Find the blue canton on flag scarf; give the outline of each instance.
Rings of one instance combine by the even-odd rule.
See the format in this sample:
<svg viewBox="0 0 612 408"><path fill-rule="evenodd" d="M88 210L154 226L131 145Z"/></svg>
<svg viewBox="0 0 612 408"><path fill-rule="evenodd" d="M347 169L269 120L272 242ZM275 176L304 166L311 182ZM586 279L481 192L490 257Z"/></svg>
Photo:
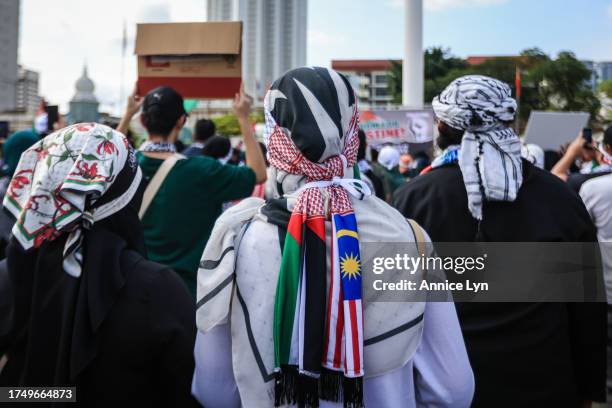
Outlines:
<svg viewBox="0 0 612 408"><path fill-rule="evenodd" d="M338 214L334 214L334 223L335 221L341 276L342 276L343 296L344 300L354 300L361 299L361 263L359 249L359 242L357 232L355 215L351 213L343 216Z"/></svg>

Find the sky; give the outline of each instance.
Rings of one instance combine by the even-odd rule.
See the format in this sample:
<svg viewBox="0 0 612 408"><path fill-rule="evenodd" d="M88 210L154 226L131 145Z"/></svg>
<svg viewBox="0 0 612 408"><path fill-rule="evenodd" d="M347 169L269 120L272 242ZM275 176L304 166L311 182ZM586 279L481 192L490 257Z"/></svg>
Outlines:
<svg viewBox="0 0 612 408"><path fill-rule="evenodd" d="M87 63L89 74L96 84L96 94L101 102L102 110L117 112L121 93L121 46L124 20L127 28L128 49L124 67L124 89L127 94L136 78L136 59L132 52L136 22L163 22L202 21L206 19L205 0L54 0L21 0L19 61L26 67L41 72L40 92L49 101L60 105L63 111L67 110L67 103L74 92L74 84ZM424 47L441 46L450 49L454 55L465 57L472 55L514 55L526 48L537 46L553 56L561 50L571 50L581 59L612 60L612 0L424 0ZM400 58L403 50L403 0L308 0L308 39L307 62L311 65L329 66L332 59L378 58L383 59Z"/></svg>

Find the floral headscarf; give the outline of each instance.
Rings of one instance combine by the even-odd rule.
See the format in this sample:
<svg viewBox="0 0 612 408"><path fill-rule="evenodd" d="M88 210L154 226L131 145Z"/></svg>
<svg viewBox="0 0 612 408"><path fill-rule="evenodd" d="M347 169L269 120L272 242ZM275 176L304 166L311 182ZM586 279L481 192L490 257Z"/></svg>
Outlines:
<svg viewBox="0 0 612 408"><path fill-rule="evenodd" d="M117 212L127 205L138 189L142 176L133 151L124 135L106 126L93 123L73 125L52 133L29 148L22 155L3 202L5 208L15 216L16 222L11 232L25 250L42 246L44 242L53 240L65 232L69 233L63 252L63 264L65 272L74 277L79 277L81 273L83 228L89 228L92 224Z"/></svg>

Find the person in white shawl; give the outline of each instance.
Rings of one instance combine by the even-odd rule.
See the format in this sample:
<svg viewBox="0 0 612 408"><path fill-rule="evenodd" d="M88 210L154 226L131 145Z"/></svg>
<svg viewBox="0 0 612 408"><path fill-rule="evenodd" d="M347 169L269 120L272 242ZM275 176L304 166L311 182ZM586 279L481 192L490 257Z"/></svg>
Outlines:
<svg viewBox="0 0 612 408"><path fill-rule="evenodd" d="M275 333L277 321L279 273L286 257L288 241L287 227L291 214L296 215L299 207L311 212L319 203L324 211L325 265L328 299L321 298L328 305L336 305L330 285L336 278L332 250L338 251L330 216L339 203L348 206L357 221L363 265L368 264L368 255L363 250L364 243L395 243L414 255L431 251L426 232L381 200L371 195L358 176L354 150L358 117L355 95L346 78L332 70L324 68L300 68L287 73L273 84L265 99L266 129L265 137L272 169L269 182L275 198L266 202L256 198L247 199L224 213L218 220L203 254L198 273L196 363L191 393L206 407L269 407L277 405L324 406L419 407L469 407L474 389L474 381L453 302L426 303L410 293L397 302L377 302L371 291L363 294L363 333L358 333L359 344L352 344L353 353L364 353L361 373L348 373L340 367L336 373L341 380L335 390L322 380L335 366L326 365L325 355L320 356L321 367L308 366L306 352L312 352L312 321L308 301L304 309L304 291L298 304L293 337L279 340L292 343L289 361L280 366L275 359ZM310 285L312 270L304 262L299 286ZM371 286L375 275L362 271L362 287ZM330 315L322 320L315 319L315 326L330 323ZM306 383L314 384L315 398L308 394ZM279 379L293 369L298 376ZM295 378L295 383L283 383L287 378ZM347 383L353 384L349 395ZM322 392L326 387L336 392Z"/></svg>

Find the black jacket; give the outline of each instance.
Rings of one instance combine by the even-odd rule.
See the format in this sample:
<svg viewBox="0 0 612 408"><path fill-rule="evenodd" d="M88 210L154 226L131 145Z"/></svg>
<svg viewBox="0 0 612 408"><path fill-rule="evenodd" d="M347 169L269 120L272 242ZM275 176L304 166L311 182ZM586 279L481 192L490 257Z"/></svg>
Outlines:
<svg viewBox="0 0 612 408"><path fill-rule="evenodd" d="M49 268L44 273L33 274L37 263L58 264L52 259L43 259L35 251L22 255L22 251L14 241L9 246L9 267L15 300L12 321L13 331L3 337L0 332L0 350L7 351L8 361L0 376L0 386L76 386L77 403L69 403L65 406L101 407L120 406L145 407L180 407L199 406L190 393L194 364L193 351L196 333L195 320L195 304L185 285L175 272L164 266L148 261L138 252L119 247L118 267L103 266L101 280L92 283L93 274L88 274L87 265L80 279L71 278L60 268ZM105 241L123 242L118 237L107 231L97 231L96 240L88 239L89 246L103 247ZM111 297L89 296L88 305L82 305L83 291L93 290L99 293L113 289L119 287L117 295ZM62 249L65 241L61 238L49 244ZM75 311L73 316L62 316L60 311ZM50 249L45 256L54 257L59 253ZM71 324L75 327L63 330L57 328ZM36 407L48 406L52 404L36 403ZM81 368L73 375L75 363ZM85 309L89 317L78 314ZM76 306L66 307L66 301ZM108 303L103 299L111 299L113 303ZM76 323L85 322L85 327ZM109 253L101 255L111 258ZM10 263L19 263L19 267Z"/></svg>
<svg viewBox="0 0 612 408"><path fill-rule="evenodd" d="M602 303L457 303L457 310L476 381L473 407L578 407L581 400L605 400L606 356L606 305ZM477 239L494 242L596 242L596 231L581 200L558 178L523 161L524 181L515 202L484 202L483 219L478 232L478 223L470 214L461 172L457 165L442 166L416 178L398 189L394 196L394 205L407 217L413 218L425 228L434 242L470 242Z"/></svg>

